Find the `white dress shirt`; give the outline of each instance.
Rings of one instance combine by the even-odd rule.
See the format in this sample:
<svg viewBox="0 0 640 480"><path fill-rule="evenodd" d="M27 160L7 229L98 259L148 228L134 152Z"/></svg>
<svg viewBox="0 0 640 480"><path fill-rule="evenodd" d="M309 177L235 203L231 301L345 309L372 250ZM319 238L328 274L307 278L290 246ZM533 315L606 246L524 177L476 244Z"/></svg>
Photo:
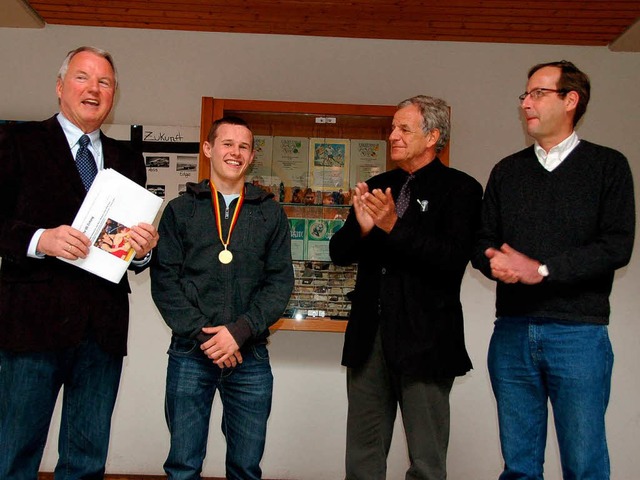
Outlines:
<svg viewBox="0 0 640 480"><path fill-rule="evenodd" d="M57 119L61 126L67 140L74 159L79 148L78 140L85 133L71 122L62 113L58 113ZM103 156L100 138L100 131L99 129L87 134L90 140L88 147L94 158L98 171L103 170ZM40 238L45 229L41 228L34 233L29 245L27 255L33 258L44 258L44 255L36 250Z"/></svg>
<svg viewBox="0 0 640 480"><path fill-rule="evenodd" d="M550 172L559 166L579 143L580 141L575 131L571 135L557 145L551 148L548 153L536 141L534 145L534 149L536 156L543 167Z"/></svg>

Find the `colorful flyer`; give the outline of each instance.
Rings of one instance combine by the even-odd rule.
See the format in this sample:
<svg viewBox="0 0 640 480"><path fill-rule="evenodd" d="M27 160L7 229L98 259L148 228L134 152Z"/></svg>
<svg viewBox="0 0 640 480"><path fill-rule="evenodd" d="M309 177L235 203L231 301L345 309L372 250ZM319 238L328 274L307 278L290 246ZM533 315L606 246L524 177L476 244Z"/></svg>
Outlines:
<svg viewBox="0 0 640 480"><path fill-rule="evenodd" d="M289 221L290 227L292 260L305 260L305 243L306 219L296 218L290 218Z"/></svg>
<svg viewBox="0 0 640 480"><path fill-rule="evenodd" d="M331 261L329 253L329 242L331 238L344 224L344 220L340 219L331 220L319 219L309 219L307 222L306 240L307 244L307 252L305 260L322 261Z"/></svg>
<svg viewBox="0 0 640 480"><path fill-rule="evenodd" d="M309 141L309 163L311 186L314 190L329 191L349 191L349 186L348 176L349 170L350 140L343 139L311 138Z"/></svg>

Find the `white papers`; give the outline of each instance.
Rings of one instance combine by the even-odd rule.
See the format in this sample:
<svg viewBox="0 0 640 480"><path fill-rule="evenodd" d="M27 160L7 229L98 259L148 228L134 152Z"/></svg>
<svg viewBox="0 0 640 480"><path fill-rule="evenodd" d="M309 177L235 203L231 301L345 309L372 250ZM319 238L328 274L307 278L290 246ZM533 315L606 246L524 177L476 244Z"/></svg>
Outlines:
<svg viewBox="0 0 640 480"><path fill-rule="evenodd" d="M385 171L386 171L387 145L385 140L359 140L351 140L351 162L349 180L350 187L354 189L358 182L363 182Z"/></svg>
<svg viewBox="0 0 640 480"><path fill-rule="evenodd" d="M303 188L308 186L309 165L308 164L308 151L309 139L305 137L287 137L275 136L273 140L272 149L272 168L273 174L279 177L286 187L298 187Z"/></svg>
<svg viewBox="0 0 640 480"><path fill-rule="evenodd" d="M117 284L126 271L135 254L128 241L129 228L141 222L152 223L162 204L162 199L112 169L106 169L99 172L87 194L84 201L73 222L72 226L86 235L91 241L90 252L86 258L73 261L58 257L63 260Z"/></svg>
<svg viewBox="0 0 640 480"><path fill-rule="evenodd" d="M276 176L273 175L272 166L272 152L273 136L254 135L254 159L246 173L247 180L255 185L264 186L278 186L281 180Z"/></svg>

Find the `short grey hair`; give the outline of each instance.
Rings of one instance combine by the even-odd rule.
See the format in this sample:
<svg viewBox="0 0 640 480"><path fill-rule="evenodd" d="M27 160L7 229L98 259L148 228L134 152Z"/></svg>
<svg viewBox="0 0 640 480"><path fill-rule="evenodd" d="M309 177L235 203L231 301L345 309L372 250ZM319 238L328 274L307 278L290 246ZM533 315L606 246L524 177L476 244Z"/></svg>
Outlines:
<svg viewBox="0 0 640 480"><path fill-rule="evenodd" d="M100 48L89 46L82 46L68 52L68 53L61 66L57 77L59 80L63 80L68 70L69 64L72 58L77 54L83 52L89 52L101 57L108 61L112 68L114 74L115 86L117 89L118 81L118 75L112 55L108 52Z"/></svg>
<svg viewBox="0 0 640 480"><path fill-rule="evenodd" d="M399 103L397 107L400 109L412 105L418 107L423 118L423 122L422 128L425 135L434 130L438 130L440 135L435 147L437 153L441 152L445 147L449 139L451 127L450 126L450 114L449 107L444 100L424 95L419 95L407 99Z"/></svg>

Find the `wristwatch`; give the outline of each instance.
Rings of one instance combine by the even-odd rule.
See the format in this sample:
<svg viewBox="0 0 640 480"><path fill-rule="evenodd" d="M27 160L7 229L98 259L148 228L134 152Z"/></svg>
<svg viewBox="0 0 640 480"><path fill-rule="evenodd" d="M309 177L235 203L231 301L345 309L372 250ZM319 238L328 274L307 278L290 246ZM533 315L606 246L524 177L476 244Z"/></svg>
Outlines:
<svg viewBox="0 0 640 480"><path fill-rule="evenodd" d="M549 276L549 271L547 266L543 264L541 264L538 268L537 270L538 274L545 278Z"/></svg>

